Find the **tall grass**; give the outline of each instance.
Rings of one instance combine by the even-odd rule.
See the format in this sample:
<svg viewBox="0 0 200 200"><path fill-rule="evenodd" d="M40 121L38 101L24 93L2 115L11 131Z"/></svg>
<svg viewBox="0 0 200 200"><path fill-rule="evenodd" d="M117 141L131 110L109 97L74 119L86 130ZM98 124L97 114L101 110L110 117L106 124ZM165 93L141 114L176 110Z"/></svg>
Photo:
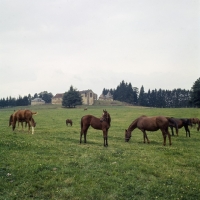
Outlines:
<svg viewBox="0 0 200 200"><path fill-rule="evenodd" d="M21 127L17 128L14 134L10 126L8 128L8 117L13 113L13 109L0 109L0 199L92 199L107 199L109 200L124 199L200 199L200 133L194 128L190 129L191 133L191 137L186 137L184 128L179 130L179 136L172 137L172 146L169 146L169 141L164 147L161 131L151 132L147 133L151 143L144 145L143 140L142 132L137 129L133 131L131 140L126 144L124 140L124 131L134 119L143 114L150 116L160 115L178 117L200 117L200 113L199 109L184 108L185 109L169 109L143 108L124 106L91 106L85 111L80 107L73 109L66 109L53 105L30 107L28 108L39 113L33 117L37 123L34 136L26 131L21 131ZM103 147L103 140L102 131L89 128L87 136L87 144L79 144L80 132L80 120L83 115L90 114L100 117L104 108L110 113L112 119L110 128L108 132L108 148ZM66 126L65 121L68 117L74 122L72 127Z"/></svg>

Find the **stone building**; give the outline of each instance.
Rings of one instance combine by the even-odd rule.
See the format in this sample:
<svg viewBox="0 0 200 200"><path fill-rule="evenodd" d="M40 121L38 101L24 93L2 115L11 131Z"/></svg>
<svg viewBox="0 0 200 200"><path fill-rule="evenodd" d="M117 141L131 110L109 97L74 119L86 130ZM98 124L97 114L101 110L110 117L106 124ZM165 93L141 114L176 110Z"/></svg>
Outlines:
<svg viewBox="0 0 200 200"><path fill-rule="evenodd" d="M51 102L53 104L62 104L62 100L64 93L60 93L56 94L56 95L52 97Z"/></svg>
<svg viewBox="0 0 200 200"><path fill-rule="evenodd" d="M79 91L82 97L82 101L83 105L93 105L95 100L97 100L97 94L96 94L90 89L87 90Z"/></svg>
<svg viewBox="0 0 200 200"><path fill-rule="evenodd" d="M39 98L34 98L36 99L31 100L31 105L41 105L45 104L45 101L43 99Z"/></svg>
<svg viewBox="0 0 200 200"><path fill-rule="evenodd" d="M113 95L110 95L112 94L108 91L109 92L105 95L101 94L99 97L99 100L109 101L113 101Z"/></svg>
<svg viewBox="0 0 200 200"><path fill-rule="evenodd" d="M93 105L95 100L97 100L97 94L96 94L91 90L90 89L88 90L79 91L80 95L81 93L82 101L83 105ZM57 94L53 97L51 102L53 103L51 104L62 104L62 100L64 93L60 93L58 94Z"/></svg>

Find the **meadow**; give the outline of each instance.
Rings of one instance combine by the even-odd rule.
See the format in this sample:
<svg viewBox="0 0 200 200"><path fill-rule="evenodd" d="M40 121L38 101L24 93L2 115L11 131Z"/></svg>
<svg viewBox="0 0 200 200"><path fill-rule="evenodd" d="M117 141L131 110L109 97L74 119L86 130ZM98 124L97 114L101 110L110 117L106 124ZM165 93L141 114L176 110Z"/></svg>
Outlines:
<svg viewBox="0 0 200 200"><path fill-rule="evenodd" d="M88 106L88 110L84 111L82 106L72 109L68 109L53 105L38 106L26 107L26 108L39 113L33 117L37 124L33 135L21 130L21 126L13 132L11 127L8 127L8 120L14 109L26 109L23 107L0 109L0 199L4 200L19 199L47 199L98 200L116 200L135 199L139 200L154 199L194 199L200 199L200 132L197 132L196 128L190 128L191 133L191 137L186 137L184 128L179 129L179 136L172 136L172 145L170 146L167 137L166 146L163 146L163 138L160 130L155 132L147 132L148 136L150 140L150 144L144 144L142 132L137 129L132 132L132 137L129 142L124 142L124 132L134 119L142 115L152 116L161 115L175 117L183 117L187 118L196 117L200 118L200 109L194 108L147 108L128 106ZM110 113L111 119L111 126L108 132L108 147L103 147L103 140L102 131L89 128L87 136L87 143L79 145L80 133L80 120L83 115L90 114L100 117L104 108ZM68 117L73 120L73 126L66 126L65 121Z"/></svg>

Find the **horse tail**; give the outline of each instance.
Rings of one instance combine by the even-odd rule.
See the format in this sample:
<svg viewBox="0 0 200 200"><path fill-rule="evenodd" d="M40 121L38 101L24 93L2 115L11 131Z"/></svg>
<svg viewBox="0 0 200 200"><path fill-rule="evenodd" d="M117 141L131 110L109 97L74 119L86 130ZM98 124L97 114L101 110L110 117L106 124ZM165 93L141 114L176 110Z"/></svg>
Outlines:
<svg viewBox="0 0 200 200"><path fill-rule="evenodd" d="M173 126L174 128L175 126L177 136L178 134L178 126L175 120L171 117L165 117L168 119L169 125Z"/></svg>
<svg viewBox="0 0 200 200"><path fill-rule="evenodd" d="M197 131L199 131L200 129L200 120L198 118L197 125L198 123Z"/></svg>
<svg viewBox="0 0 200 200"><path fill-rule="evenodd" d="M32 112L32 115L37 115L39 113L37 112Z"/></svg>
<svg viewBox="0 0 200 200"><path fill-rule="evenodd" d="M83 117L82 116L81 121L81 130L82 132L83 124L83 119L82 121Z"/></svg>
<svg viewBox="0 0 200 200"><path fill-rule="evenodd" d="M9 121L9 125L10 127L13 121L13 115L14 114L10 115Z"/></svg>

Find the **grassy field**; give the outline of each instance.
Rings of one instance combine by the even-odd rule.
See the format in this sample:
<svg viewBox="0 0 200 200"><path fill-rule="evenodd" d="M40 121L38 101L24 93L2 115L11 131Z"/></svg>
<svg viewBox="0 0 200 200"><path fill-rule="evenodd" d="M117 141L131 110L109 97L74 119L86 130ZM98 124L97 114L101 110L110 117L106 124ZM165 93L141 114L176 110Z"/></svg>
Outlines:
<svg viewBox="0 0 200 200"><path fill-rule="evenodd" d="M46 105L26 108L39 112L34 118L37 123L35 130L35 135L27 134L27 131L21 131L21 127L17 128L14 133L8 125L8 120L14 109L19 109L21 108L0 109L0 199L60 199L86 200L95 199L109 200L142 199L182 199L189 200L200 199L200 132L191 127L191 137L186 137L184 128L179 130L179 136L172 137L172 146L169 146L169 142L167 138L167 145L163 146L163 140L161 131L151 132L147 132L149 138L152 143L144 145L142 132L137 129L133 131L131 140L127 143L124 140L124 131L134 119L144 114L150 116L160 115L178 117L196 117L200 118L200 110L192 108L170 109L146 108L126 106L91 106L85 111L80 107L73 109L66 109L52 105ZM110 128L108 134L108 146L106 149L103 145L102 131L100 131L89 128L87 136L87 144L79 144L80 132L80 120L83 115L90 114L100 117L104 108L110 113L112 119ZM71 118L73 122L73 127L66 126L65 121L67 118Z"/></svg>

